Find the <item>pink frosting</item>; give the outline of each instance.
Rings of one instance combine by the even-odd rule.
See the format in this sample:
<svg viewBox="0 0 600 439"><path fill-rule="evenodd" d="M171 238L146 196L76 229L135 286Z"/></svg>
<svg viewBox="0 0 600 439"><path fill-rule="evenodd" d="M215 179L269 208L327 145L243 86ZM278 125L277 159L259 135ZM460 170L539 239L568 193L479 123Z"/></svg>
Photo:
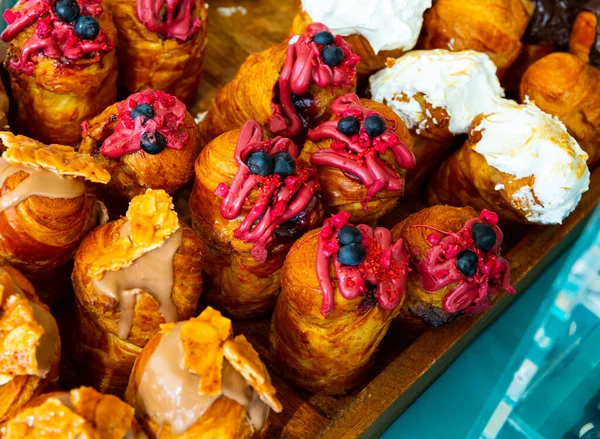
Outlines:
<svg viewBox="0 0 600 439"><path fill-rule="evenodd" d="M197 34L201 27L201 23L198 17L193 16L193 11L195 4L193 0L136 0L136 14L139 21L150 31L167 38L174 38L182 42L186 41L196 34ZM164 18L160 18L164 7Z"/></svg>
<svg viewBox="0 0 600 439"><path fill-rule="evenodd" d="M340 293L346 300L353 300L360 296L365 296L369 293L368 284L376 288L376 296L377 302L381 308L390 310L396 308L400 304L407 280L409 256L405 250L402 239L393 242L390 231L380 227L374 230L370 227L363 224L356 226L364 236L361 244L365 247L366 255L365 260L357 266L344 266L338 261L336 256L340 248L338 241L338 233L344 226L349 225L350 213L343 211L326 220L319 234L316 267L317 276L323 295L321 312L324 317L333 312L335 291L330 274L330 266L332 257L338 282Z"/></svg>
<svg viewBox="0 0 600 439"><path fill-rule="evenodd" d="M186 116L186 108L184 104L173 96L158 90L147 89L139 93L131 95L124 101L117 104L117 120L113 132L104 142L99 151L107 158L114 159L141 150L140 142L143 133L159 132L167 139L167 148L181 150L186 146L189 140L189 135L184 124ZM144 117L139 117L132 121L131 112L139 104L148 104L153 108L155 116L144 123ZM88 126L84 123L83 127L84 135Z"/></svg>
<svg viewBox="0 0 600 439"><path fill-rule="evenodd" d="M296 172L283 180L276 174L267 177L251 174L245 162L250 154L261 151L273 155L280 152L286 152L296 159L298 154L298 149L290 139L279 137L272 139L264 139L262 129L259 124L249 120L241 129L235 152L235 160L239 168L229 188L226 183L220 183L214 193L223 198L220 211L223 218L233 220L239 217L251 191L256 188L258 192L258 197L252 208L240 225L234 232L234 237L254 246L251 252L252 257L257 261L264 262L268 256L267 246L273 239L273 234L280 225L292 219L306 209L319 187L315 170L311 168L304 168L301 162L296 160Z"/></svg>
<svg viewBox="0 0 600 439"><path fill-rule="evenodd" d="M32 59L38 53L52 59L60 59L66 62L70 60L77 60L94 54L98 62L102 53L112 50L114 46L105 31L101 29L94 41L82 40L75 34L72 23L63 23L56 15L53 8L54 2L49 0L21 0L20 5L24 5L19 11L13 10L5 10L4 17L9 25L2 34L3 41L10 42L23 30L29 26L35 24L35 31L23 46L20 59L10 59L9 68L16 72L22 72L27 75L32 75L35 65ZM82 14L98 17L103 11L100 0L78 0Z"/></svg>
<svg viewBox="0 0 600 439"><path fill-rule="evenodd" d="M444 232L427 226L414 225L413 227L424 227L436 230L426 239L433 244L426 257L415 266L420 274L423 288L428 291L436 291L447 286L452 283L459 282L445 297L442 304L444 312L453 313L459 312L472 313L480 312L490 307L488 295L497 293L500 286L509 293L516 293L510 282L510 270L508 262L500 256L500 248L504 237L497 225L498 216L494 213L483 209L479 218L474 218L466 222L464 227L457 233ZM475 245L471 232L473 225L480 222L485 223L493 227L496 232L496 244L494 248L487 252L480 249ZM473 277L468 277L461 273L456 266L458 254L467 249L473 251L478 257L477 273Z"/></svg>
<svg viewBox="0 0 600 439"><path fill-rule="evenodd" d="M294 137L302 130L302 121L296 110L292 101L292 94L301 95L307 92L312 82L321 88L330 87L349 87L356 79L356 66L360 60L359 56L352 53L350 47L341 36L335 36L334 46L340 47L344 53L344 59L339 65L332 68L324 63L321 57L322 44L318 44L313 41L313 37L316 33L329 30L324 24L314 23L309 26L307 33L292 37L288 45L286 61L281 71L278 82L279 88L279 103L272 102L272 109L273 115L270 120L270 131L281 136Z"/></svg>
<svg viewBox="0 0 600 439"><path fill-rule="evenodd" d="M406 169L412 168L417 163L414 154L401 140L394 132L396 128L395 121L387 121L387 126L383 134L374 138L368 136L364 127L364 120L371 115L376 115L385 120L381 114L362 105L357 95L353 94L347 94L336 99L332 105L332 112L338 117L322 124L317 128L309 131L308 136L311 141L318 141L324 139L334 139L330 147L314 152L311 156L311 163L315 166L330 166L340 169L358 177L367 188L367 195L362 201L363 205L369 201L381 190L397 191L401 189L403 183L397 171L379 156L385 153L389 148L393 153L399 167ZM360 132L350 138L338 131L337 127L339 120L348 116L354 116L361 125Z"/></svg>

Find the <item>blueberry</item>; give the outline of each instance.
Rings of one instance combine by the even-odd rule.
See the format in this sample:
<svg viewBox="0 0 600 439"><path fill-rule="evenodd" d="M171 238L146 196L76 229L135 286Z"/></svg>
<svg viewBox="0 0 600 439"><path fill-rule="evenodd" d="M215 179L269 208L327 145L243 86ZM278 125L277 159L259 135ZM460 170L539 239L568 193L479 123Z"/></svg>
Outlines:
<svg viewBox="0 0 600 439"><path fill-rule="evenodd" d="M100 30L100 26L96 18L91 16L83 15L76 19L74 27L74 32L80 39L85 40L95 40Z"/></svg>
<svg viewBox="0 0 600 439"><path fill-rule="evenodd" d="M131 110L131 119L134 120L139 117L144 117L143 124L144 124L150 119L152 119L155 115L153 108L148 104L139 104Z"/></svg>
<svg viewBox="0 0 600 439"><path fill-rule="evenodd" d="M274 166L273 158L268 154L264 152L253 152L248 158L246 163L249 169L252 174L257 174L264 177L269 176L273 174Z"/></svg>
<svg viewBox="0 0 600 439"><path fill-rule="evenodd" d="M366 255L366 251L363 245L359 243L352 243L347 245L342 246L338 252L337 256L337 260L343 265L348 266L357 266L364 261Z"/></svg>
<svg viewBox="0 0 600 439"><path fill-rule="evenodd" d="M360 129L360 123L354 116L348 116L343 118L338 122L337 129L343 134L350 137L359 133Z"/></svg>
<svg viewBox="0 0 600 439"><path fill-rule="evenodd" d="M273 156L274 165L273 172L278 175L283 179L293 174L296 170L296 166L294 158L290 154L283 152L278 153Z"/></svg>
<svg viewBox="0 0 600 439"><path fill-rule="evenodd" d="M478 258L476 254L472 251L468 250L465 250L458 254L456 266L461 273L468 277L474 276L477 272L477 268Z"/></svg>
<svg viewBox="0 0 600 439"><path fill-rule="evenodd" d="M363 240L363 236L361 232L355 227L351 226L344 226L338 233L338 240L340 244L345 245L355 243L359 243Z"/></svg>
<svg viewBox="0 0 600 439"><path fill-rule="evenodd" d="M344 59L344 53L341 48L336 46L327 45L322 48L321 55L324 63L332 67L338 66Z"/></svg>
<svg viewBox="0 0 600 439"><path fill-rule="evenodd" d="M372 138L377 137L381 135L385 132L386 127L386 123L384 119L377 115L371 115L366 118L364 122L365 129L367 134Z"/></svg>
<svg viewBox="0 0 600 439"><path fill-rule="evenodd" d="M63 22L70 23L76 20L79 16L80 12L80 8L78 4L75 0L58 0L54 6L54 10L58 18Z"/></svg>
<svg viewBox="0 0 600 439"><path fill-rule="evenodd" d="M334 36L329 32L327 31L323 31L316 33L313 37L313 41L318 44L329 45L333 44L335 40Z"/></svg>
<svg viewBox="0 0 600 439"><path fill-rule="evenodd" d="M154 155L159 153L165 149L167 145L167 139L163 135L158 132L145 132L141 137L140 145L143 151L147 152L146 153Z"/></svg>
<svg viewBox="0 0 600 439"><path fill-rule="evenodd" d="M490 251L496 245L497 239L496 232L493 227L484 223L480 222L473 225L471 232L472 237L474 240L477 247L484 251Z"/></svg>

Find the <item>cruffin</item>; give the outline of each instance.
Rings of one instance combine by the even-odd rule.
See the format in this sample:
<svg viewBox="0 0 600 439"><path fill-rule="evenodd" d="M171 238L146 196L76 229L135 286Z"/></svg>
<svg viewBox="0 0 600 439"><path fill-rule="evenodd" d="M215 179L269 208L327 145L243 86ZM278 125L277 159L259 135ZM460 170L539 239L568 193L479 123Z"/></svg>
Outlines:
<svg viewBox="0 0 600 439"><path fill-rule="evenodd" d="M92 156L76 152L72 147L54 144L46 145L25 136L13 134L9 132L0 132L0 138L7 149L2 156L8 162L15 165L24 165L36 168L41 168L53 171L62 176L82 177L92 182L107 184L110 180L110 173L96 163Z"/></svg>
<svg viewBox="0 0 600 439"><path fill-rule="evenodd" d="M146 253L160 247L164 241L180 228L180 223L171 198L164 190L153 190L149 189L146 193L135 197L131 201L126 215L130 230L130 234L120 238L104 249L101 254L88 268L88 273L92 278L100 279L106 271L117 271L122 268L128 267L137 259Z"/></svg>

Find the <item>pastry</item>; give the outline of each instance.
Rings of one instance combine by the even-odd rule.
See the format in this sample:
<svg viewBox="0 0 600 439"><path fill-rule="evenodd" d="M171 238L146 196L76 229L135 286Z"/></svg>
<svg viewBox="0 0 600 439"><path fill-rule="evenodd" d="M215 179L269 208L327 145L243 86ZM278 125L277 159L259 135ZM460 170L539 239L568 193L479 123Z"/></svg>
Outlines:
<svg viewBox="0 0 600 439"><path fill-rule="evenodd" d="M575 209L583 192L588 190L590 174L586 164L587 155L569 134L563 124L531 103L520 105L508 100L498 101L495 110L488 114L478 116L473 123L467 142L445 162L429 184L428 197L430 204L448 204L456 206L471 206L477 209L495 210L502 219L527 223L558 224Z"/></svg>
<svg viewBox="0 0 600 439"><path fill-rule="evenodd" d="M58 377L61 346L57 323L47 308L39 299L32 285L16 270L7 266L0 266L0 425L16 414L32 398L44 391L49 385L56 384Z"/></svg>
<svg viewBox="0 0 600 439"><path fill-rule="evenodd" d="M425 12L422 33L417 47L421 49L448 49L454 51L460 51L470 49L486 53L498 68L498 74L501 79L505 72L517 58L521 49L521 39L526 30L533 11L533 0L481 0L475 1L453 0L436 0L431 8Z"/></svg>
<svg viewBox="0 0 600 439"><path fill-rule="evenodd" d="M108 439L148 439L135 420L133 408L114 396L101 394L89 387L81 387L67 392L54 392L41 395L32 401L0 429L0 436L4 439L36 439L41 437L51 439L81 438Z"/></svg>
<svg viewBox="0 0 600 439"><path fill-rule="evenodd" d="M85 181L106 185L111 176L89 156L75 152L72 147L57 145L44 145L32 139L7 132L0 132L0 138L7 149L0 159L0 264L8 264L18 269L33 282L44 303L53 303L65 290L57 279L65 270L65 264L70 261L78 245L84 237L101 219L101 210L93 191Z"/></svg>
<svg viewBox="0 0 600 439"><path fill-rule="evenodd" d="M495 99L504 95L496 74L496 68L487 55L470 50L452 52L442 49L423 51L412 51L395 60L389 60L387 68L371 76L370 81L371 94L374 100L385 104L396 112L413 134L413 142L417 165L407 173L407 193L412 196L421 195L428 180L449 154L455 142L455 136L466 134L470 125L476 116L493 108Z"/></svg>
<svg viewBox="0 0 600 439"><path fill-rule="evenodd" d="M81 138L80 123L93 117L115 101L116 93L117 65L114 44L117 33L110 14L102 7L101 0L20 0L13 9L5 11L4 18L10 24L2 34L3 40L10 43L5 65L10 74L12 92L17 106L17 129L43 142L76 145Z"/></svg>
<svg viewBox="0 0 600 439"><path fill-rule="evenodd" d="M210 305L235 318L252 318L269 313L275 304L280 287L279 272L286 254L295 240L320 223L322 216L318 179L315 170L297 159L298 149L290 139L279 137L272 139L266 138L258 122L249 121L240 129L221 135L204 148L195 165L196 178L190 199L192 225L207 245L207 257L204 267L209 281L203 296Z"/></svg>
<svg viewBox="0 0 600 439"><path fill-rule="evenodd" d="M423 22L423 12L432 5L432 0L302 0L300 10L294 18L291 31L296 34L304 33L312 22L321 22L330 28L331 32L344 37L354 52L360 57L361 61L357 68L357 72L361 75L370 74L384 67L386 59L390 57L395 58L412 49L416 44Z"/></svg>
<svg viewBox="0 0 600 439"><path fill-rule="evenodd" d="M403 302L408 270L408 258L402 239L393 240L389 230L382 228L373 229L365 225L354 226L349 223L350 213L341 212L326 220L322 228L310 232L297 241L288 254L281 273L282 291L272 318L271 337L272 352L287 380L309 391L331 394L344 393L363 380L377 350L393 319L398 313Z"/></svg>
<svg viewBox="0 0 600 439"><path fill-rule="evenodd" d="M240 128L249 120L255 121L275 135L294 138L304 129L331 118L330 107L335 98L354 91L356 86L356 67L360 59L342 37L332 35L325 26L319 23L312 23L305 34L292 36L289 40L264 51L250 55L241 67L234 79L219 91L201 125L202 139L206 142L225 132Z"/></svg>
<svg viewBox="0 0 600 439"><path fill-rule="evenodd" d="M600 68L600 2L597 0L587 0L582 7L578 10L574 20L569 40L569 51L577 56L583 61L590 64L595 67Z"/></svg>
<svg viewBox="0 0 600 439"><path fill-rule="evenodd" d="M542 110L559 118L565 125L570 133L578 142L582 148L588 155L588 164L590 168L594 167L600 158L600 70L582 61L577 57L568 53L556 52L545 57L530 66L525 73L522 79L520 92L522 101L529 98Z"/></svg>
<svg viewBox="0 0 600 439"><path fill-rule="evenodd" d="M2 81L0 81L0 130L9 130L8 119L9 103L9 99ZM2 151L2 147L0 145L0 152Z"/></svg>
<svg viewBox="0 0 600 439"><path fill-rule="evenodd" d="M204 244L188 227L180 223L169 195L161 190L150 191L133 199L126 216L97 228L88 235L77 251L72 278L77 304L77 322L73 337L73 359L83 382L101 391L121 395L124 391L135 359L143 347L158 330L161 323L185 320L195 315L202 286L201 273L204 251Z"/></svg>
<svg viewBox="0 0 600 439"><path fill-rule="evenodd" d="M160 91L148 89L130 96L125 100L109 107L96 117L83 125L83 139L79 150L94 156L97 162L111 172L111 182L99 191L99 195L111 212L124 213L130 200L136 196L145 193L147 189L161 189L172 195L176 195L193 176L194 162L201 149L198 129L192 117L186 110L185 105L176 98Z"/></svg>
<svg viewBox="0 0 600 439"><path fill-rule="evenodd" d="M209 306L199 316L183 322L161 325L161 330L146 345L136 361L126 393L126 400L136 408L136 414L151 438L162 439L246 439L263 437L267 428L270 409L280 413L282 408L265 366L252 346L242 334L234 338L231 321Z"/></svg>
<svg viewBox="0 0 600 439"><path fill-rule="evenodd" d="M159 90L171 94L187 104L191 104L196 95L198 87L204 54L207 43L207 25L208 13L203 0L112 0L111 7L118 33L119 82L131 93L138 92L148 88Z"/></svg>
<svg viewBox="0 0 600 439"><path fill-rule="evenodd" d="M503 234L497 225L498 216L490 211L484 210L478 215L471 207L459 208L447 206L433 206L410 216L392 229L393 239L402 239L410 255L411 267L405 294L406 298L401 311L401 317L418 324L441 326L452 321L461 315L483 312L491 306L490 300L501 288L511 294L516 292L510 283L510 270L508 262L500 256Z"/></svg>
<svg viewBox="0 0 600 439"><path fill-rule="evenodd" d="M322 200L326 213L350 212L352 222L373 222L393 209L403 192L405 169L412 168L415 164L411 135L400 118L386 106L367 99L360 100L354 93L338 97L332 105L333 118L314 129L310 130L300 158L318 169Z"/></svg>

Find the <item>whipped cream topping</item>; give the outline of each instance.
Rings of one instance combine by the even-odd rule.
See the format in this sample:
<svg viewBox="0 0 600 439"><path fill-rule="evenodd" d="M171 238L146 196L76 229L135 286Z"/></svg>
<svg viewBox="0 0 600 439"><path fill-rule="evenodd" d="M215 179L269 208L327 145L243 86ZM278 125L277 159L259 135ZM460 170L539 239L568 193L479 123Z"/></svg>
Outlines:
<svg viewBox="0 0 600 439"><path fill-rule="evenodd" d="M558 119L545 113L532 103L520 105L512 101L503 99L497 101L495 110L483 118L473 131L481 131L481 139L473 145L473 149L484 156L489 165L518 179L532 177L532 184L526 184L513 194L512 205L525 210L527 219L531 222L543 224L552 224L559 223L575 209L582 195L589 188L590 174L586 164L587 155Z"/></svg>
<svg viewBox="0 0 600 439"><path fill-rule="evenodd" d="M425 129L427 122L441 123L433 118L428 110L424 110L414 96L420 93L432 107L445 109L450 119L448 129L453 134L467 133L470 125L476 116L491 111L494 107L494 98L503 97L504 92L496 75L496 67L486 54L470 50L455 52L441 49L424 51L412 51L397 59L393 65L371 76L370 83L373 99L389 106L399 115L410 129Z"/></svg>
<svg viewBox="0 0 600 439"><path fill-rule="evenodd" d="M302 0L303 9L311 18L313 22L321 22L330 28L332 33L343 36L358 34L366 38L376 54L383 50L390 50L401 49L405 51L411 50L416 44L423 22L423 12L432 5L432 0Z"/></svg>

